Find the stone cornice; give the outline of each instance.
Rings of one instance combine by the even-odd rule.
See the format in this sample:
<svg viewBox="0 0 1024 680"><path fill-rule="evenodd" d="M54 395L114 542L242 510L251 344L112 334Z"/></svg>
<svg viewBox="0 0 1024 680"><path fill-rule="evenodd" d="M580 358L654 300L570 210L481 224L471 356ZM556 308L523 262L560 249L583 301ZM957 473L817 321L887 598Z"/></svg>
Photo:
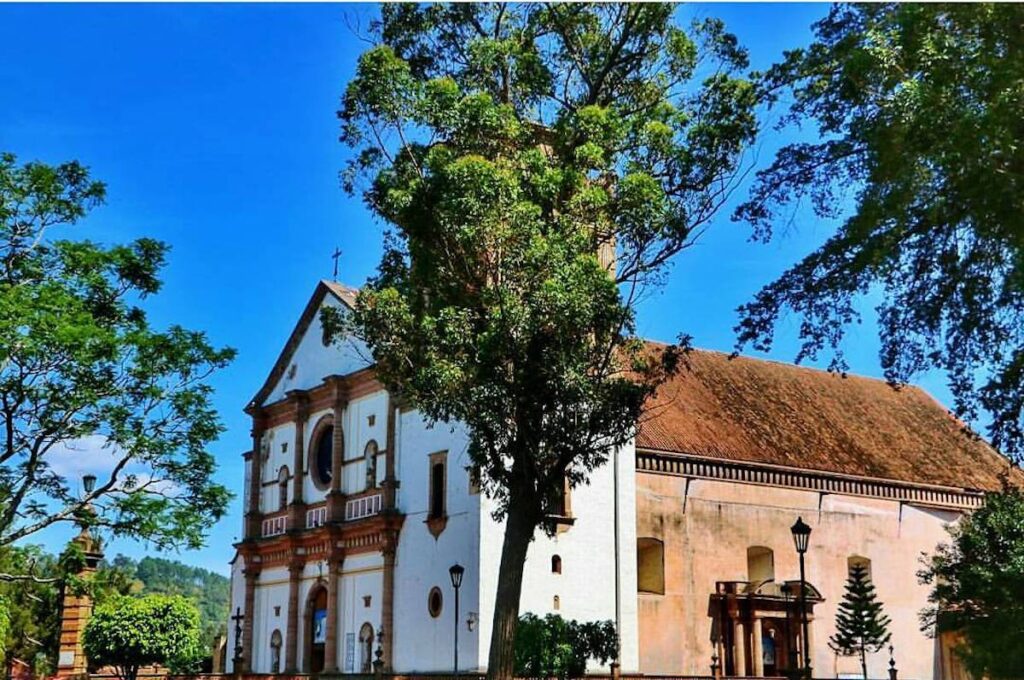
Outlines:
<svg viewBox="0 0 1024 680"><path fill-rule="evenodd" d="M671 452L638 449L636 453L636 472L655 474L815 491L821 493L875 498L897 502L961 511L975 509L983 503L985 493L969 489L910 483L896 480L873 478L759 463L737 461Z"/></svg>

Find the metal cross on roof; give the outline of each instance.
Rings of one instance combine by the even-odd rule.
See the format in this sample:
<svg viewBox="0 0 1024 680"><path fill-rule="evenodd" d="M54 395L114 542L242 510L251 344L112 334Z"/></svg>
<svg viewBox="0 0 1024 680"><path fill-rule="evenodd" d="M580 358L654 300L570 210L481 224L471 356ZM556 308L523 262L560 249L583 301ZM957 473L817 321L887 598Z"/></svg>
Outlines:
<svg viewBox="0 0 1024 680"><path fill-rule="evenodd" d="M342 250L337 247L331 256L334 261L333 278L334 282L338 280L339 260L342 254Z"/></svg>

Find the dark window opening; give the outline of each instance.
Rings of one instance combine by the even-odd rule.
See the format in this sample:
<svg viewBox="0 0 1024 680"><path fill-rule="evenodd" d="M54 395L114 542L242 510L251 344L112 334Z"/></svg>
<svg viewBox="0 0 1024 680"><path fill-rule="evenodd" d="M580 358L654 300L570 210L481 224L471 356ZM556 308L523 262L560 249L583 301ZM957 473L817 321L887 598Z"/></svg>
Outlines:
<svg viewBox="0 0 1024 680"><path fill-rule="evenodd" d="M330 483L332 478L334 425L330 425L322 429L317 442L315 456L315 470L316 478L323 487Z"/></svg>
<svg viewBox="0 0 1024 680"><path fill-rule="evenodd" d="M443 462L435 462L431 467L431 476L430 509L429 518L436 519L445 516L445 466Z"/></svg>
<svg viewBox="0 0 1024 680"><path fill-rule="evenodd" d="M428 596L428 611L431 617L435 618L439 617L442 611L443 603L443 599L442 594L439 588L435 586L431 590Z"/></svg>
<svg viewBox="0 0 1024 680"><path fill-rule="evenodd" d="M558 574L562 574L562 558L558 555L553 555L551 559L551 569L552 573Z"/></svg>

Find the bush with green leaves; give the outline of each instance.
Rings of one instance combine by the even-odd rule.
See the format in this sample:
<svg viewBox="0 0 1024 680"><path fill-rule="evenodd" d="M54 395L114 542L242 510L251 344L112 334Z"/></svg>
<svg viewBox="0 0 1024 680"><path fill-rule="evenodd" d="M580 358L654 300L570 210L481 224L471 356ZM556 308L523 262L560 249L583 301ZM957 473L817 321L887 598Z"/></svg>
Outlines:
<svg viewBox="0 0 1024 680"><path fill-rule="evenodd" d="M7 635L10 625L10 613L8 604L5 598L0 595L0 660L4 660L6 652L6 647Z"/></svg>
<svg viewBox="0 0 1024 680"><path fill-rule="evenodd" d="M618 655L618 639L614 624L611 620L580 623L574 620L566 620L556 614L549 614L542 619L530 612L520 617L515 640L515 671L517 677L573 678L585 675L587 661L593 659L604 665Z"/></svg>
<svg viewBox="0 0 1024 680"><path fill-rule="evenodd" d="M112 666L121 680L135 680L140 667L156 664L165 665L176 673L186 673L195 671L202 653L200 643L200 614L195 605L183 596L151 595L139 598L126 596L110 598L95 610L83 633L83 648L91 667Z"/></svg>

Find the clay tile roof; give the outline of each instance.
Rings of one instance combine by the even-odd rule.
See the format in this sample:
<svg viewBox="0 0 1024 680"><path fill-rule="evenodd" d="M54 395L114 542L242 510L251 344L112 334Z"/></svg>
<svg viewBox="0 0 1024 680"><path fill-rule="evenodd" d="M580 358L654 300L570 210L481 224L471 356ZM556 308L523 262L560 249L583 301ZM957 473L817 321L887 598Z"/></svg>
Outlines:
<svg viewBox="0 0 1024 680"><path fill-rule="evenodd" d="M640 425L636 444L639 448L785 466L868 477L989 491L1002 489L1000 477L1011 466L1008 460L979 438L965 432L961 423L925 391L912 386L895 389L882 380L853 376L844 377L826 371L696 349L689 354L688 365L658 391ZM1010 479L1024 483L1024 472L1013 466ZM653 352L664 346L650 343Z"/></svg>

